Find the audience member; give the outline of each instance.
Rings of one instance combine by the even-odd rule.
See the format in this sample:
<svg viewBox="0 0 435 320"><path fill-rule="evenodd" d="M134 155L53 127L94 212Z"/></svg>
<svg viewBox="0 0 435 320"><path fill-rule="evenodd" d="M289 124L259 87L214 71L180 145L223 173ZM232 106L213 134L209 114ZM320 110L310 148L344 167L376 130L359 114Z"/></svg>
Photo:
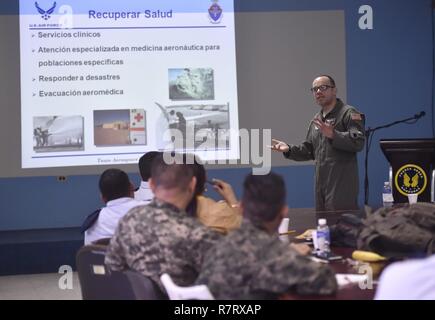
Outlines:
<svg viewBox="0 0 435 320"><path fill-rule="evenodd" d="M142 180L139 188L135 191L134 195L134 199L143 201L147 203L151 202L154 196L149 186L148 180L151 176L151 166L153 159L162 152L150 151L145 154L140 158L139 163L139 170Z"/></svg>
<svg viewBox="0 0 435 320"><path fill-rule="evenodd" d="M262 176L249 175L245 180L243 197L241 205L245 219L240 228L230 233L212 248L206 256L202 269L196 283L207 285L216 299L271 299L285 293L330 295L335 292L338 287L333 273L329 267L312 261L307 257L301 254L291 246L284 244L279 240L277 230L282 218L288 216L288 209L285 203L286 195L284 182L282 178L274 173Z"/></svg>
<svg viewBox="0 0 435 320"><path fill-rule="evenodd" d="M428 257L429 258L404 261L395 263L387 267L381 274L381 275L375 298L377 300L435 300L435 255Z"/></svg>
<svg viewBox="0 0 435 320"><path fill-rule="evenodd" d="M213 179L210 183L213 187L224 199L224 200L216 202L216 201L203 195L206 190L206 183L207 179L206 175L206 171L203 165L196 159L194 165L194 174L197 182L195 190L195 194L192 200L189 204L186 211L191 216L198 218L201 223L208 227L212 228L217 231L225 234L229 231L240 227L242 217L238 202L231 185L219 179Z"/></svg>
<svg viewBox="0 0 435 320"><path fill-rule="evenodd" d="M191 285L195 280L201 268L204 255L221 237L218 233L200 224L198 220L188 216L185 211L194 194L197 179L193 175L193 166L184 164L166 164L164 154L159 154L153 161L149 183L155 197L150 204L133 209L121 220L108 248L105 262L113 270L133 269L152 279L164 289L158 278L164 273L168 273L177 284L183 286Z"/></svg>
<svg viewBox="0 0 435 320"><path fill-rule="evenodd" d="M97 240L105 238L109 238L113 236L119 220L121 218L132 208L137 206L144 205L144 203L133 199L133 186L130 181L128 176L124 171L117 169L106 169L100 177L99 182L99 187L102 200L106 205L104 208L97 210L87 217L82 226L82 230L85 234L85 245L89 244Z"/></svg>

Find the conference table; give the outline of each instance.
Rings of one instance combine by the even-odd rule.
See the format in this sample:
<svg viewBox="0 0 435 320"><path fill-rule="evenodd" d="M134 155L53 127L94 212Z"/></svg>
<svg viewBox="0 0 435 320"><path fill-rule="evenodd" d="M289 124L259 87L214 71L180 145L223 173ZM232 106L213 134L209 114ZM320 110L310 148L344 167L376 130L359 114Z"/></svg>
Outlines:
<svg viewBox="0 0 435 320"><path fill-rule="evenodd" d="M295 237L307 230L316 228L318 219L323 218L327 219L327 224L330 226L336 223L343 213L361 214L361 211L335 211L317 212L312 208L296 208L289 210L289 230L297 230L289 236L289 241L297 243L304 242L304 240L295 239ZM340 287L335 295L325 296L302 296L295 294L286 294L280 297L281 299L290 300L316 299L339 300L371 300L375 297L376 281L385 265L385 263L373 263L369 265L373 271L373 288L361 289L359 283L353 283ZM331 250L334 255L342 256L343 259L329 262L330 267L334 270L336 274L361 275L361 271L365 269L360 266L367 266L351 259L352 253L355 249L342 247L336 247L332 246Z"/></svg>

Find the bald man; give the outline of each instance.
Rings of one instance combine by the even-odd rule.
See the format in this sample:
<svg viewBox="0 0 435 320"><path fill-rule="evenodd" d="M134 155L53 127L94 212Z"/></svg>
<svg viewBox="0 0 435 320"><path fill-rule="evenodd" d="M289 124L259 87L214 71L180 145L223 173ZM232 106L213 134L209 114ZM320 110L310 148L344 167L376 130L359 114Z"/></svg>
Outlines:
<svg viewBox="0 0 435 320"><path fill-rule="evenodd" d="M315 160L315 198L317 211L344 210L358 209L359 180L358 176L357 153L363 149L365 140L365 132L364 128L365 120L364 115L353 107L345 104L337 97L337 89L334 79L328 75L321 75L314 80L311 89L316 102L320 106L320 110L311 121L305 141L299 145L291 145L279 140L272 139L272 150L282 152L285 158L297 161Z"/></svg>

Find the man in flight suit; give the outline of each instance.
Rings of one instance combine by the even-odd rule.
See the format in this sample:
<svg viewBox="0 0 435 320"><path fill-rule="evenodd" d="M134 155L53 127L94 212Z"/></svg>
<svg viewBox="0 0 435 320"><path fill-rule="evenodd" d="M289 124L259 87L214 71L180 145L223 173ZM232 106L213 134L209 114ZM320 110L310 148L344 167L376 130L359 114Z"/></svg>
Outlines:
<svg viewBox="0 0 435 320"><path fill-rule="evenodd" d="M342 210L358 209L357 201L359 185L358 176L357 153L363 149L365 140L364 124L365 120L363 115L353 107L345 104L337 97L337 90L334 79L326 74L315 78L311 90L318 105L322 108L314 117L310 124L305 141L299 145L291 145L279 140L272 139L272 150L282 152L285 158L297 161L315 160L315 195L317 211Z"/></svg>

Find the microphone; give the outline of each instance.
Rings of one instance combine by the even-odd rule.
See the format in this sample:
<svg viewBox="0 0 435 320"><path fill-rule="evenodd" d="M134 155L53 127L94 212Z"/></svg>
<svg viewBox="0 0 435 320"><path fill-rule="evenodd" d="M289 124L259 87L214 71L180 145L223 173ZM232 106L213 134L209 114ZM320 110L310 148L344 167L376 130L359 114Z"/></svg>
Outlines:
<svg viewBox="0 0 435 320"><path fill-rule="evenodd" d="M425 114L425 111L421 111L420 113L414 115L414 118L417 119L421 118L421 117L425 116L426 112Z"/></svg>

